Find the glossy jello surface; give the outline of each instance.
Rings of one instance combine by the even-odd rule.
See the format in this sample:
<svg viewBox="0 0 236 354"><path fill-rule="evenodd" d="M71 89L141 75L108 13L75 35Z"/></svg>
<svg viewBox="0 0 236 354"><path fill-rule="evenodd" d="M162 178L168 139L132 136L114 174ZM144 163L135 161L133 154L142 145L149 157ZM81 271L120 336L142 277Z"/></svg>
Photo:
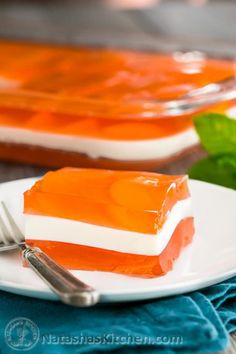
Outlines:
<svg viewBox="0 0 236 354"><path fill-rule="evenodd" d="M80 221L87 223L118 229L150 234L156 234L158 230L162 227L167 217L169 212L178 201L188 198L189 194L186 176L170 176L144 172L134 172L88 169L65 168L54 172L49 172L28 191L24 194L24 212L27 214L32 214L56 217Z"/></svg>
<svg viewBox="0 0 236 354"><path fill-rule="evenodd" d="M153 116L150 104L159 100L171 100L180 98L196 89L230 78L234 75L234 65L232 61L207 58L198 53L184 53L164 54L112 49L72 48L2 41L0 45L1 56L0 61L0 125L61 134L123 140L153 139L174 135L191 127L191 116L181 116L166 119Z"/></svg>
<svg viewBox="0 0 236 354"><path fill-rule="evenodd" d="M1 53L0 64L1 88L17 92L24 91L29 95L39 93L70 98L87 98L107 100L117 100L121 102L139 100L174 99L202 86L228 78L234 74L234 64L228 60L206 59L204 55L197 53L174 53L173 55L113 49L71 48L34 44L7 42L0 42L0 49Z"/></svg>

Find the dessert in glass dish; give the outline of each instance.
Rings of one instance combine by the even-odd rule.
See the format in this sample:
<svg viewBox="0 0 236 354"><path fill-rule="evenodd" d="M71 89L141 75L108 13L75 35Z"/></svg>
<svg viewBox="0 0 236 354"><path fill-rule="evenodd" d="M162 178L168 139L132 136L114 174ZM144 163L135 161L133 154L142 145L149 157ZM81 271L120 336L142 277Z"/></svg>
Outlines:
<svg viewBox="0 0 236 354"><path fill-rule="evenodd" d="M225 112L232 106L236 97L234 70L234 61L210 57L198 52L185 52L165 53L97 48L77 48L2 41L0 45L1 56L0 61L0 153L1 159L51 166L76 166L121 169L149 169L158 167L172 161L196 148L199 142L192 123L192 115L203 110L210 110L218 112Z"/></svg>
<svg viewBox="0 0 236 354"><path fill-rule="evenodd" d="M183 249L191 242L194 234L193 214L187 176L174 176L164 175L148 172L124 171L118 171L95 169L66 168L53 172L49 172L24 194L24 209L26 224L25 233L27 243L40 248L62 265L70 269L113 272L128 275L148 278L163 275L172 269L174 261L178 258Z"/></svg>

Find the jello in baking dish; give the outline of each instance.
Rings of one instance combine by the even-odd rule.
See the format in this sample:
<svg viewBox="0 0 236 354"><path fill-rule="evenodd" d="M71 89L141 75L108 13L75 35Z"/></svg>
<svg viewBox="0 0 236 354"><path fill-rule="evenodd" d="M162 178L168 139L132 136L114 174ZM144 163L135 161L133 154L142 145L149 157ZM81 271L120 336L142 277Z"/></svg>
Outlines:
<svg viewBox="0 0 236 354"><path fill-rule="evenodd" d="M0 158L4 159L51 166L78 166L123 169L154 168L173 160L198 146L198 138L192 123L191 114L204 109L210 109L220 112L227 110L232 104L231 100L235 97L234 61L208 58L201 53L194 52L165 54L161 53L110 49L75 48L8 42L1 41L0 49Z"/></svg>
<svg viewBox="0 0 236 354"><path fill-rule="evenodd" d="M65 168L57 171L48 173L24 194L24 212L26 216L26 240L29 244L39 247L61 264L71 269L94 270L112 272L141 277L153 277L163 275L173 268L173 262L177 259L184 247L190 243L194 234L193 216L187 176L171 176L152 173L88 169Z"/></svg>

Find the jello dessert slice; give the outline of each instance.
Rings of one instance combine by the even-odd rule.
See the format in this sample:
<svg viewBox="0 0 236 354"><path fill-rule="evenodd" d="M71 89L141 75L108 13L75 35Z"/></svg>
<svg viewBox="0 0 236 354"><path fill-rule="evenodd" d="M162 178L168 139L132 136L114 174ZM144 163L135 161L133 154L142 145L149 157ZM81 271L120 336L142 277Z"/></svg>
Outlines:
<svg viewBox="0 0 236 354"><path fill-rule="evenodd" d="M153 173L88 169L65 168L57 171L48 173L24 194L24 212L26 216L26 228L25 232L27 242L33 246L39 247L58 262L69 269L75 269L112 272L141 277L153 277L163 275L169 271L185 246L191 242L194 232L192 209L187 176L170 176Z"/></svg>

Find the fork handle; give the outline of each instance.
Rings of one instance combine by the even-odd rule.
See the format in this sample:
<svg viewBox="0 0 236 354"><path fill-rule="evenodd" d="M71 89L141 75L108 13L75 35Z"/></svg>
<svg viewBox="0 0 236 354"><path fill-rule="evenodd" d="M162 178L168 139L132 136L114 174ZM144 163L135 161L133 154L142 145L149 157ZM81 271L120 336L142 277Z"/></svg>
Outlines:
<svg viewBox="0 0 236 354"><path fill-rule="evenodd" d="M56 293L62 302L71 305L79 307L86 307L91 306L97 303L99 299L99 294L96 290L79 280L63 267L59 265L43 252L39 248L31 247L27 245L22 254L24 258L32 269L47 283L54 293Z"/></svg>

